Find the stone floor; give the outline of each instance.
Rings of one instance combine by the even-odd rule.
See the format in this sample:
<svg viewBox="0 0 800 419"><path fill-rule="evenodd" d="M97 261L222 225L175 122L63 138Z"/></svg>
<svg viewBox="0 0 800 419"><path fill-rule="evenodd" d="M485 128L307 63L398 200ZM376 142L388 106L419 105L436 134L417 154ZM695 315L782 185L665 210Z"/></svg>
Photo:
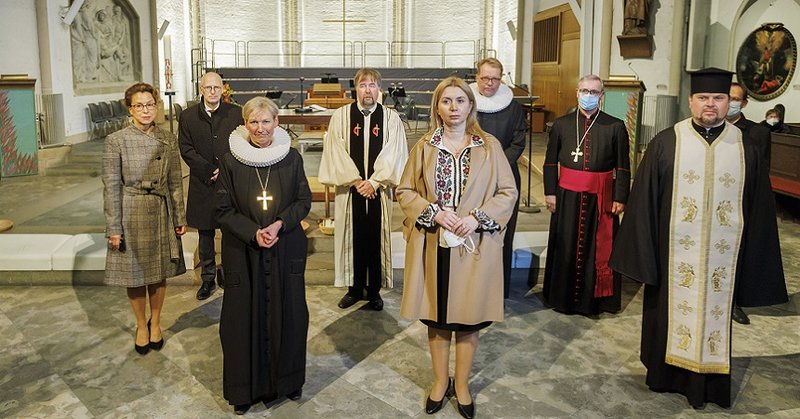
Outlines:
<svg viewBox="0 0 800 419"><path fill-rule="evenodd" d="M623 312L592 317L562 315L544 306L540 300L541 284L528 291L526 270L515 271L511 298L506 301L506 320L483 331L470 383L479 417L514 418L549 417L599 418L604 417L800 417L800 225L788 222L779 223L791 302L777 306L747 310L753 322L748 326L733 324L733 406L726 410L712 404L694 411L681 395L651 393L644 383L645 369L638 360L642 304L640 286L625 283ZM166 343L162 351L139 357L132 348L135 323L123 290L109 287L4 287L0 287L0 417L207 418L233 417L233 411L222 397L222 355L218 335L218 321L224 291L218 291L210 300L196 301L194 286L169 286L162 321ZM281 400L268 406L256 405L248 413L248 417L303 418L383 418L426 417L423 406L432 378L424 326L398 316L402 287L384 291L385 310L373 313L358 306L342 311L335 306L343 290L325 286L308 286L306 291L310 314L306 386L300 402ZM0 183L0 217L21 220L11 232L72 233L102 231L102 199L97 197L98 178L45 177L7 178ZM546 230L546 214L525 215L521 230ZM459 418L452 400L436 417Z"/></svg>

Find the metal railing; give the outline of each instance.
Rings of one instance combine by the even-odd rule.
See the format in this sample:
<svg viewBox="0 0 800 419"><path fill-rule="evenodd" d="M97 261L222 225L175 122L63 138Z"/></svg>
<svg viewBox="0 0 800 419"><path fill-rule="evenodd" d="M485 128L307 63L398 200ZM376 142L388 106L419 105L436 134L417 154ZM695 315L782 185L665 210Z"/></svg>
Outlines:
<svg viewBox="0 0 800 419"><path fill-rule="evenodd" d="M256 40L242 41L204 38L201 42L202 48L192 50L192 63L203 61L206 67L216 68L224 67L277 66L316 67L321 66L332 66L357 67L368 65L379 67L436 67L443 68L456 66L461 67L474 65L481 57L496 55L496 51L484 48L481 40L437 41L346 41L290 41ZM195 50L199 56L195 57Z"/></svg>

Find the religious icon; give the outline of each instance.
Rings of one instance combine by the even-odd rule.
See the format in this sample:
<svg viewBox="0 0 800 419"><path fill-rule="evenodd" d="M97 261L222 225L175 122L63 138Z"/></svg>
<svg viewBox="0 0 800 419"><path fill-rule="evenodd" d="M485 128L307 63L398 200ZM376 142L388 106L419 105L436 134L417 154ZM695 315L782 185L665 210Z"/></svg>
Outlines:
<svg viewBox="0 0 800 419"><path fill-rule="evenodd" d="M766 101L780 96L789 85L795 69L797 54L795 41L791 33L780 23L767 23L749 34L739 49L737 56L736 68L737 78L743 85L751 97L759 101Z"/></svg>
<svg viewBox="0 0 800 419"><path fill-rule="evenodd" d="M714 292L721 292L722 288L722 284L725 279L727 279L727 273L725 267L716 267L712 275L712 285Z"/></svg>
<svg viewBox="0 0 800 419"><path fill-rule="evenodd" d="M359 123L358 122L354 128L353 127L353 132L356 137L360 136L360 132L361 128Z"/></svg>
<svg viewBox="0 0 800 419"><path fill-rule="evenodd" d="M684 197L681 202L681 206L685 211L682 221L693 222L696 217L698 210L695 198Z"/></svg>
<svg viewBox="0 0 800 419"><path fill-rule="evenodd" d="M719 203L716 210L718 220L721 226L731 226L730 221L730 214L732 213L733 209L730 201L724 200Z"/></svg>
<svg viewBox="0 0 800 419"><path fill-rule="evenodd" d="M712 332L709 337L707 341L709 346L709 350L710 354L715 355L719 355L719 345L721 341L721 334L719 330L715 330L717 331Z"/></svg>
<svg viewBox="0 0 800 419"><path fill-rule="evenodd" d="M686 326L681 325L676 328L676 333L679 337L678 348L684 351L688 349L691 344L692 337L691 332Z"/></svg>
<svg viewBox="0 0 800 419"><path fill-rule="evenodd" d="M681 262L679 266L678 271L681 277L681 281L678 285L688 288L690 288L695 278L695 273L692 265L684 262Z"/></svg>

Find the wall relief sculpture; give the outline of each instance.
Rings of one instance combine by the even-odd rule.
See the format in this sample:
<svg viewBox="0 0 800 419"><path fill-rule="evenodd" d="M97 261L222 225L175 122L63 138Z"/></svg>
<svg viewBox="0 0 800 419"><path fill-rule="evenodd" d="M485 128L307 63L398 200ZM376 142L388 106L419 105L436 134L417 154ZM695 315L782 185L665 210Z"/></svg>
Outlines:
<svg viewBox="0 0 800 419"><path fill-rule="evenodd" d="M132 6L125 0L85 0L70 28L73 77L73 84L76 95L85 95L118 92L141 78L141 55L139 39L139 18Z"/></svg>
<svg viewBox="0 0 800 419"><path fill-rule="evenodd" d="M740 47L737 55L736 68L737 78L743 85L750 96L759 101L766 101L778 97L786 90L795 71L797 55L797 48L792 34L780 23L767 23L750 33Z"/></svg>

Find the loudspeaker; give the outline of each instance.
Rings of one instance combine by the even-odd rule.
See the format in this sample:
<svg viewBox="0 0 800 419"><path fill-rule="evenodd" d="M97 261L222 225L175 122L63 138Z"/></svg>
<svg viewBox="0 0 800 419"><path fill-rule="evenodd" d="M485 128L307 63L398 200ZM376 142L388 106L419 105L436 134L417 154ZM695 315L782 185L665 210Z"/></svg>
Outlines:
<svg viewBox="0 0 800 419"><path fill-rule="evenodd" d="M512 40L516 40L517 33L515 25L513 21L508 19L507 24L508 30L512 39Z"/></svg>
<svg viewBox="0 0 800 419"><path fill-rule="evenodd" d="M160 41L163 37L170 23L170 21L166 20L164 20L158 30L158 38Z"/></svg>
<svg viewBox="0 0 800 419"><path fill-rule="evenodd" d="M62 17L63 22L68 25L72 24L78 12L82 6L85 0L74 0L67 11Z"/></svg>

